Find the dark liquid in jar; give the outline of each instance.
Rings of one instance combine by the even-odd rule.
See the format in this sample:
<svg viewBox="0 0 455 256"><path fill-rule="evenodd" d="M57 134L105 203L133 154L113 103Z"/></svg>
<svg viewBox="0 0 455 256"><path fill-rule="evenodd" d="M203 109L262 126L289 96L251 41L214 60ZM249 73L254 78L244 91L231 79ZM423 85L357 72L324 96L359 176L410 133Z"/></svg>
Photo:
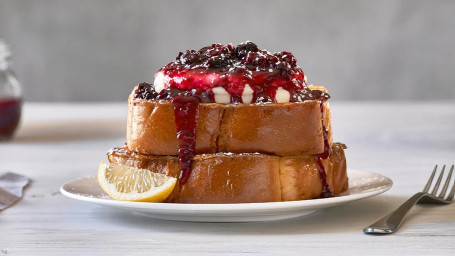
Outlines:
<svg viewBox="0 0 455 256"><path fill-rule="evenodd" d="M17 98L0 98L0 140L6 140L11 138L18 125L20 118L21 114L21 110L22 100Z"/></svg>

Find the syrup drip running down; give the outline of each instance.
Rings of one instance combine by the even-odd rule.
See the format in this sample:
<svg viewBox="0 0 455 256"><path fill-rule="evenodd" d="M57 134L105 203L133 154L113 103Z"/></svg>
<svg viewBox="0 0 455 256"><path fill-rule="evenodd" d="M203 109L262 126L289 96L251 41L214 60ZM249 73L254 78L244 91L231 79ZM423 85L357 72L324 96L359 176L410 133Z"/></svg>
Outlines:
<svg viewBox="0 0 455 256"><path fill-rule="evenodd" d="M199 105L200 100L198 97L189 95L178 95L173 98L175 124L177 129L177 137L179 145L178 152L179 161L181 170L179 180L180 186L186 183L190 176L192 171L192 164L194 156L196 141L196 130Z"/></svg>
<svg viewBox="0 0 455 256"><path fill-rule="evenodd" d="M322 161L322 159L327 159L330 155L330 146L328 140L328 132L324 124L324 119L323 115L324 111L324 106L325 100L326 102L328 98L323 98L320 103L321 115L322 128L324 141L324 152L320 154L314 156L315 161L317 162L320 179L322 186L322 191L320 197L323 198L332 197L333 195L332 191L331 190L327 181L327 175L324 167Z"/></svg>

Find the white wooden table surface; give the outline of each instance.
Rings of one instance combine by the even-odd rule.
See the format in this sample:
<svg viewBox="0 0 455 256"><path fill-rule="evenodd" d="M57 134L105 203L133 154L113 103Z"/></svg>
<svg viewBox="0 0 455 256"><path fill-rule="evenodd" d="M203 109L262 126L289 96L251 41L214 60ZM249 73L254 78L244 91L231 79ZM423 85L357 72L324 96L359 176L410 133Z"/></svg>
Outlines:
<svg viewBox="0 0 455 256"><path fill-rule="evenodd" d="M362 229L395 208L415 192L421 190L434 164L455 164L455 103L416 103L370 102L348 103L332 101L334 139L348 144L347 156L348 166L352 168L380 173L389 177L394 181L394 188L382 195L332 208L322 210L316 214L298 219L284 221L257 223L189 223L157 220L117 211L113 209L67 198L59 193L60 185L75 178L95 174L100 160L105 160L106 151L125 142L126 103L98 104L26 104L21 128L13 141L0 144L0 172L13 171L30 177L33 181L26 191L25 196L18 204L0 213L0 255L190 255L213 254L233 255L242 254L274 255L279 254L312 255L455 255L455 204L447 206L416 206L409 215L400 231L394 235L374 236L362 234Z"/></svg>

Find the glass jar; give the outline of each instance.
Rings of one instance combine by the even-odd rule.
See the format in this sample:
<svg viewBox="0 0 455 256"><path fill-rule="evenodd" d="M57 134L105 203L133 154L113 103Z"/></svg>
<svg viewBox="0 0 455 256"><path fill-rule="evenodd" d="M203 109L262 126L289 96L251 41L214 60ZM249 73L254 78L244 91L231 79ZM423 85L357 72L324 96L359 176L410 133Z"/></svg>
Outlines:
<svg viewBox="0 0 455 256"><path fill-rule="evenodd" d="M10 62L11 52L9 46L4 41L0 39L0 141L10 139L13 135L18 125L21 116L22 96L22 91L19 82L10 68Z"/></svg>

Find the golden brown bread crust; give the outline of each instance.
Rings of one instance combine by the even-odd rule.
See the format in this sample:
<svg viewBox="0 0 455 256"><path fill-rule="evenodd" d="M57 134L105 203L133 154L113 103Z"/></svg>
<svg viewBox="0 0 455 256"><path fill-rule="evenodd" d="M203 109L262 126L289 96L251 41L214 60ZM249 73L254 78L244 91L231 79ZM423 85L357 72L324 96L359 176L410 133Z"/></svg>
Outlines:
<svg viewBox="0 0 455 256"><path fill-rule="evenodd" d="M307 155L281 157L262 154L211 154L195 155L192 173L186 184L182 186L177 185L167 202L192 203L234 203L267 202L299 200L317 198L321 194L322 188L317 164L313 156ZM130 151L125 148L117 148L108 153L109 162L147 169L153 172L163 173L170 176L178 177L180 172L178 157L145 155ZM346 163L344 153L345 144L333 143L330 157L322 161L327 174L327 180L333 193L337 195L346 190L348 186L348 180L346 172Z"/></svg>
<svg viewBox="0 0 455 256"><path fill-rule="evenodd" d="M299 157L287 156L280 159L280 177L282 197L282 201L301 200L306 199L317 198L321 194L322 188L317 164L313 156L301 156ZM326 159L321 159L327 176L327 182L333 194L337 195L348 189L348 179L346 169L347 168L344 150L346 146L340 143L334 143L331 149L331 155Z"/></svg>
<svg viewBox="0 0 455 256"><path fill-rule="evenodd" d="M173 103L165 101L135 100L129 97L129 108L127 130L127 140L128 148L132 151L139 152L144 154L163 155L177 155L178 149L177 135L173 112ZM216 141L219 130L219 126L224 110L221 104L199 104L199 113L197 125L196 148L196 153L211 153L216 152Z"/></svg>
<svg viewBox="0 0 455 256"><path fill-rule="evenodd" d="M252 153L256 152L283 156L288 155L318 154L324 152L324 142L321 119L320 100L309 100L304 102L292 103L244 104L232 104L200 103L196 137L196 154L223 152L244 153ZM129 150L144 154L159 155L177 155L178 149L172 103L165 101L157 101L134 99L130 95L129 102L129 109L127 131L127 143ZM325 101L323 114L325 127L327 128L329 145L332 145L332 135L330 109L329 103ZM313 87L317 89L326 91L324 87Z"/></svg>

